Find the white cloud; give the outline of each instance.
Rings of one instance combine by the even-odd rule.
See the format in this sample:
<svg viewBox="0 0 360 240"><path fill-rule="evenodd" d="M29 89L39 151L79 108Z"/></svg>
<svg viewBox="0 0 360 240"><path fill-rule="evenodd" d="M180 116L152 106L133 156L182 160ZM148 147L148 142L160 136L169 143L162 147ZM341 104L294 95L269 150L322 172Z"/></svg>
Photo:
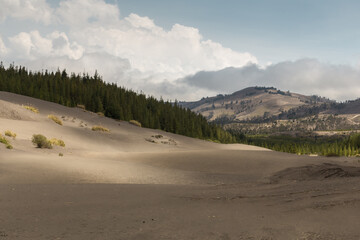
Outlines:
<svg viewBox="0 0 360 240"><path fill-rule="evenodd" d="M35 60L43 58L54 57L61 57L65 56L71 59L79 59L83 54L83 47L79 45L75 42L70 43L68 38L65 33L61 33L56 31L45 37L41 36L38 31L33 31L29 33L22 32L15 36L8 39L12 47L13 58L14 56L18 59L31 60Z"/></svg>
<svg viewBox="0 0 360 240"><path fill-rule="evenodd" d="M32 20L36 22L41 22L47 25L52 22L52 10L49 6L45 0L0 0L0 22L5 20L8 17L10 17L21 20Z"/></svg>
<svg viewBox="0 0 360 240"><path fill-rule="evenodd" d="M3 41L0 35L0 56L5 56L8 52L8 50Z"/></svg>
<svg viewBox="0 0 360 240"><path fill-rule="evenodd" d="M73 72L77 74L81 74L85 73L94 74L95 71L102 72L103 78L110 79L114 82L117 82L117 78L123 79L127 78L126 74L131 71L131 67L129 63L126 59L117 58L110 55L104 54L92 53L94 54L84 54L81 58L77 59L71 59L65 56L59 57L60 56L52 57L40 58L35 60L25 61L24 63L31 69L39 69L37 70L47 69L50 71L55 71L59 68L62 69L66 69L68 73ZM99 64L100 61L103 64Z"/></svg>
<svg viewBox="0 0 360 240"><path fill-rule="evenodd" d="M257 63L257 61L255 57L247 53L239 53L223 47L219 44L211 41L204 41L198 30L193 28L175 24L170 31L166 31L160 27L155 25L153 21L146 17L141 17L135 14L131 14L119 23L116 27L112 26L91 26L71 33L71 35L76 41L81 43L86 46L87 51L92 52L105 52L115 56L129 59L133 68L146 74L152 73L171 74L173 79L202 70L215 70L230 66L242 66L249 62Z"/></svg>
<svg viewBox="0 0 360 240"><path fill-rule="evenodd" d="M165 98L194 99L223 92L228 93L250 86L259 85L273 86L285 90L290 90L308 94L319 94L338 99L348 99L357 97L360 89L359 81L360 77L359 70L351 67L323 64L315 60L307 59L291 62L286 62L259 67L256 57L249 53L241 53L225 47L218 43L203 37L198 29L175 23L169 31L157 25L151 18L137 15L133 13L128 16L121 16L118 6L107 3L103 0L61 0L57 7L51 8L45 0L0 0L0 24L6 25L8 17L18 22L19 28L26 21L30 21L33 29L29 31L12 29L12 35L0 37L0 57L6 62L24 65L35 70L64 68L75 73L86 72L92 73L97 69L106 82L115 82L123 86Z"/></svg>
<svg viewBox="0 0 360 240"><path fill-rule="evenodd" d="M55 10L55 14L58 19L59 24L63 24L70 28L75 29L79 29L93 26L112 25L116 25L119 20L119 10L116 5L108 4L101 0L68 0L59 2L59 7Z"/></svg>
<svg viewBox="0 0 360 240"><path fill-rule="evenodd" d="M0 18L6 22L6 17L12 17L20 22L28 19L38 22L30 32L20 31L12 36L7 36L9 51L7 58L8 62L14 62L18 64L26 64L34 68L37 67L54 69L61 68L66 68L72 71L81 72L85 69L92 73L96 68L103 77L105 81L118 83L136 90L149 90L148 94L153 94L157 96L172 97L170 90L174 91L176 87L173 83L179 78L204 70L218 70L231 66L240 67L249 63L257 63L257 59L249 53L240 53L224 47L220 44L203 38L198 29L176 24L169 30L165 30L148 17L143 17L133 13L128 16L121 18L118 6L107 3L103 0L62 0L57 7L52 9L44 0L13 0L0 0L1 7ZM196 92L192 87L191 91L185 90L176 92L189 94ZM50 24L44 32L41 24Z"/></svg>

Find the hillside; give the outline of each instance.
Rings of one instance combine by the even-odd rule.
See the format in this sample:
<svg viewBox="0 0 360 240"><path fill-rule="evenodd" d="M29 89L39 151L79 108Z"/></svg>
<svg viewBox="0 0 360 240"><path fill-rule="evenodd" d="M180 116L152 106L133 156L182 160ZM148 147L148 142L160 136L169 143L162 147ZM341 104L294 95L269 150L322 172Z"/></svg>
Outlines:
<svg viewBox="0 0 360 240"><path fill-rule="evenodd" d="M99 75L95 72L94 76L74 74L68 75L65 70L53 72L33 72L29 71L24 67L11 65L6 69L1 62L0 67L0 91L5 91L28 96L56 103L70 107L80 106L93 112L115 119L128 121L135 120L139 122L145 127L156 129L161 129L166 131L191 137L216 141L227 143L234 142L233 137L227 132L213 124L209 124L203 116L192 112L179 106L175 103L168 102L140 93L135 92L119 86L113 83L105 83Z"/></svg>
<svg viewBox="0 0 360 240"><path fill-rule="evenodd" d="M324 134L320 131L332 131L345 130L346 134L350 134L352 131L360 129L360 100L349 101L341 103L317 96L307 96L295 93L282 91L275 88L255 87L250 87L229 95L219 95L215 97L204 98L195 102L180 102L181 105L201 114L210 121L223 125L226 129L233 130L247 134L268 134L286 132L290 134L295 134L299 132L314 132L318 134Z"/></svg>
<svg viewBox="0 0 360 240"><path fill-rule="evenodd" d="M5 144L0 143L0 190L1 194L0 209L0 238L5 239L175 239L264 239L270 236L276 239L312 239L315 235L322 239L358 239L360 232L353 220L358 218L360 165L356 158L335 158L313 157L275 152L262 148L239 144L218 144L162 131L135 126L126 121L114 120L80 108L67 107L54 103L6 92L0 92L0 133L14 149L7 149ZM51 149L36 148L31 141L33 134L42 134L49 139L56 138L64 141L65 146L55 146ZM110 130L106 132L92 130L92 126L101 126ZM49 114L60 119L62 126L50 119ZM6 131L15 133L16 137L4 136ZM309 224L309 219L316 219L316 224ZM338 220L346 212L346 217Z"/></svg>
<svg viewBox="0 0 360 240"><path fill-rule="evenodd" d="M288 92L284 92L275 88L254 87L250 87L229 95L220 95L213 97L204 98L196 102L180 102L181 105L188 108L197 113L199 113L206 117L210 121L214 121L223 118L228 119L228 121L236 121L249 120L260 117L264 117L267 118L273 116L277 116L282 113L302 106L311 107L315 107L325 103L329 104L329 103L333 102L327 99L315 96L307 96L295 93Z"/></svg>

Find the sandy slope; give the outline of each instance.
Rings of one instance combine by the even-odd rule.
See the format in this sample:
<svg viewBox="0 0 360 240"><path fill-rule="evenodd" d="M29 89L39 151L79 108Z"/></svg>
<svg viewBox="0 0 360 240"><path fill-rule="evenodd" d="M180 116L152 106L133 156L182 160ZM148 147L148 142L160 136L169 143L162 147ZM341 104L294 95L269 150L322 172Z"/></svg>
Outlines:
<svg viewBox="0 0 360 240"><path fill-rule="evenodd" d="M0 239L360 239L358 226L360 203L360 162L354 158L342 158L334 159L300 156L275 152L256 147L243 145L222 145L176 135L157 130L136 127L128 123L111 120L77 108L69 108L35 99L8 93L0 92L0 133L9 130L18 133L15 140L10 139L14 149L9 151L0 143ZM35 148L31 142L31 135L40 133L50 138L59 138L65 141L66 148L56 147L50 150ZM91 132L92 125L101 125L110 129L110 133ZM50 113L63 119L63 126L58 125L46 117ZM41 111L37 114L23 108L26 103L35 106ZM159 139L151 136L160 135L164 136ZM59 153L65 154L60 158Z"/></svg>

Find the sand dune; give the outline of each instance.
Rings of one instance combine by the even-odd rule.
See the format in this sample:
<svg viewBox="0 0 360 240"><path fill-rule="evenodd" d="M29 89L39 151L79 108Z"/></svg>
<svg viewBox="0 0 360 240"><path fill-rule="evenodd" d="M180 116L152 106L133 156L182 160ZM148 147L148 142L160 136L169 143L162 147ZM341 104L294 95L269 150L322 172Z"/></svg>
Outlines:
<svg viewBox="0 0 360 240"><path fill-rule="evenodd" d="M126 122L109 119L79 108L71 108L15 94L0 92L0 134L9 129L17 134L16 139L8 138L15 149L9 150L0 143L0 239L360 239L358 224L360 205L359 161L355 158L330 158L299 156L271 151L257 147L238 144L223 145L190 138L156 130L137 127ZM63 139L67 146L50 149L37 149L31 142L32 134L42 134L49 138ZM95 124L108 128L111 132L97 132L90 130ZM62 127L48 118L49 113L54 115L63 121ZM22 105L30 105L40 109L38 114L26 109Z"/></svg>

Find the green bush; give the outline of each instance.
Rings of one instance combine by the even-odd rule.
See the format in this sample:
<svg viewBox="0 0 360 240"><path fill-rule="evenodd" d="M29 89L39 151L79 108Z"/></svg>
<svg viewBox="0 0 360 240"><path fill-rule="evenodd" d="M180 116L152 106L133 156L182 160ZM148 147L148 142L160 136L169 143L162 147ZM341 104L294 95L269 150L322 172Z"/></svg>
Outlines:
<svg viewBox="0 0 360 240"><path fill-rule="evenodd" d="M8 149L13 149L12 145L10 143L5 137L0 134L0 143L2 143L7 146L5 147Z"/></svg>
<svg viewBox="0 0 360 240"><path fill-rule="evenodd" d="M52 147L52 146L49 140L44 136L40 134L34 134L32 140L33 144L37 146L39 148L46 148L51 149Z"/></svg>

